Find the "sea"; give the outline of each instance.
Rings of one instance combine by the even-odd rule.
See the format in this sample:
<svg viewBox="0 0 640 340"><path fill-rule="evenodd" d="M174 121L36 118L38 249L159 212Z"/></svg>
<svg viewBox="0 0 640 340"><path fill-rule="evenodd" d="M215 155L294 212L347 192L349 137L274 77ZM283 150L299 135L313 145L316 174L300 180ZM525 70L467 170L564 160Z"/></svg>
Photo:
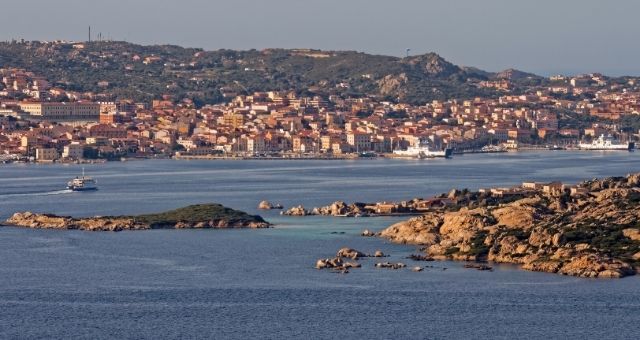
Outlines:
<svg viewBox="0 0 640 340"><path fill-rule="evenodd" d="M0 164L0 221L19 210L78 216L137 214L159 212L192 204L215 202L265 217L275 228L255 230L165 230L106 232L43 230L0 227L0 339L446 339L635 339L640 333L640 277L605 280L579 278L521 270L515 265L494 265L494 271L467 270L458 262L414 263L404 257L418 251L414 246L392 244L382 239L360 237L362 229L378 231L405 218L399 217L346 218L342 217L285 217L277 211L257 211L257 204L264 199L288 207L301 204L308 208L327 205L337 200L348 202L399 201L431 196L457 188L472 189L515 186L524 181L562 181L569 184L596 177L617 176L640 171L640 153L614 152L535 151L508 153L457 155L451 159L408 160L394 159L322 160L218 160L214 161L146 160L79 165ZM331 257L343 246L369 253L380 250L389 255L385 260L428 267L423 271L375 269L376 259L361 259L362 267L345 274L313 269L317 259ZM71 192L65 189L66 182L82 173L82 168L98 181L98 192Z"/></svg>

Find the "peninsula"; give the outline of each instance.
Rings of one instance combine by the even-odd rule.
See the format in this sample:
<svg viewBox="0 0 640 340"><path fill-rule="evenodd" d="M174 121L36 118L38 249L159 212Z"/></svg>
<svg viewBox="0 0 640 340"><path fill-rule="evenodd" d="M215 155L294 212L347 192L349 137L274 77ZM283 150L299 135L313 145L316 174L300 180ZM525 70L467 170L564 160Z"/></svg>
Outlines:
<svg viewBox="0 0 640 340"><path fill-rule="evenodd" d="M250 215L244 212L225 207L219 204L197 204L161 213L132 216L98 216L86 218L78 218L48 214L39 214L28 212L17 212L4 223L6 225L20 227L44 229L72 229L92 231L111 231L134 230L163 229L186 229L209 228L215 229L230 228L267 228L271 225L259 216Z"/></svg>
<svg viewBox="0 0 640 340"><path fill-rule="evenodd" d="M453 191L449 196L451 204L443 208L433 209L420 216L393 225L382 231L379 235L394 242L421 246L425 257L443 260L478 261L519 264L523 269L583 277L600 278L617 278L636 274L640 264L640 173L625 176L585 181L574 186L569 186L558 183L525 183L519 188L481 190L477 192L463 191Z"/></svg>

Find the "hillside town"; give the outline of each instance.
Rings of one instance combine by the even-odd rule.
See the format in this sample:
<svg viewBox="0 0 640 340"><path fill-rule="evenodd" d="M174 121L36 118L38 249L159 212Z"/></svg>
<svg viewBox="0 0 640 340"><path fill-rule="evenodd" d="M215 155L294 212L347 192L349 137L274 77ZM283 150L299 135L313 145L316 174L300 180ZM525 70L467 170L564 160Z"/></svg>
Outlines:
<svg viewBox="0 0 640 340"><path fill-rule="evenodd" d="M170 87L151 102L139 102L126 98L111 99L108 83L98 84L105 92L78 92L58 87L56 79L47 79L26 69L0 68L0 160L49 162L133 158L192 158L247 157L333 158L356 157L364 153L389 156L393 151L427 143L436 149L450 148L457 152L475 152L492 145L497 150L525 148L566 147L604 135L631 142L639 138L638 126L624 128L620 121L640 115L640 86L633 77L626 84L610 83L607 77L600 74L588 74L570 77L556 76L549 78L546 86L531 86L522 94L511 94L509 79L479 82L476 86L498 89L502 95L492 98L436 100L420 105L381 100L373 96L307 96L291 91L267 91L248 93L232 93L223 88L219 89L227 101L199 106L189 99L176 100L172 95ZM159 62L152 56L131 56L131 62L150 63Z"/></svg>

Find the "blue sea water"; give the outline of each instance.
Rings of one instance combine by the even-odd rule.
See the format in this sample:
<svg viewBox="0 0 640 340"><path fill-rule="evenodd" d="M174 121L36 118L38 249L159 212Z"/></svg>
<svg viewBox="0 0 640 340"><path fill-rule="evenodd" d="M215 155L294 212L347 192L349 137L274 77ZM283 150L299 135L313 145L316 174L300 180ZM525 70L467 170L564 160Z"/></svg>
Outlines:
<svg viewBox="0 0 640 340"><path fill-rule="evenodd" d="M525 180L560 180L568 182L640 171L640 153L521 152L517 153L460 156L450 160L266 161L189 161L155 160L86 165L86 172L98 180L99 192L79 193L64 191L65 182L82 171L80 165L0 165L0 220L22 210L82 216L157 212L194 203L215 202L260 215L277 226L269 230L160 230L112 233L23 229L0 226L0 339L70 339L261 338L452 339L469 338L634 339L640 331L640 277L617 280L592 280L518 270L516 266L498 264L493 272L469 270L454 262L434 262L422 273L374 269L375 259L362 260L363 267L345 275L313 269L316 259L333 256L340 247L347 246L371 253L378 249L392 256L387 260L412 263L404 258L416 248L358 236L364 228L380 230L402 218L378 218L282 217L275 211L260 212L255 207L263 198L287 206L301 204L310 207L328 204L336 200L355 201L402 200L445 192L454 187L476 189L484 187L516 185Z"/></svg>

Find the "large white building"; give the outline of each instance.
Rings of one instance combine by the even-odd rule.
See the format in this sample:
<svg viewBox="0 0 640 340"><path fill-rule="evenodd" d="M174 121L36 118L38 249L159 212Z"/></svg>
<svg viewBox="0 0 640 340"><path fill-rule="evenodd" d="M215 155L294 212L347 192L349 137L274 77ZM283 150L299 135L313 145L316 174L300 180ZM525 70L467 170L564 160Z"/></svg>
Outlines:
<svg viewBox="0 0 640 340"><path fill-rule="evenodd" d="M100 113L100 103L84 102L73 102L69 103L61 102L21 102L19 105L22 111L28 112L31 116L53 121L98 121Z"/></svg>

